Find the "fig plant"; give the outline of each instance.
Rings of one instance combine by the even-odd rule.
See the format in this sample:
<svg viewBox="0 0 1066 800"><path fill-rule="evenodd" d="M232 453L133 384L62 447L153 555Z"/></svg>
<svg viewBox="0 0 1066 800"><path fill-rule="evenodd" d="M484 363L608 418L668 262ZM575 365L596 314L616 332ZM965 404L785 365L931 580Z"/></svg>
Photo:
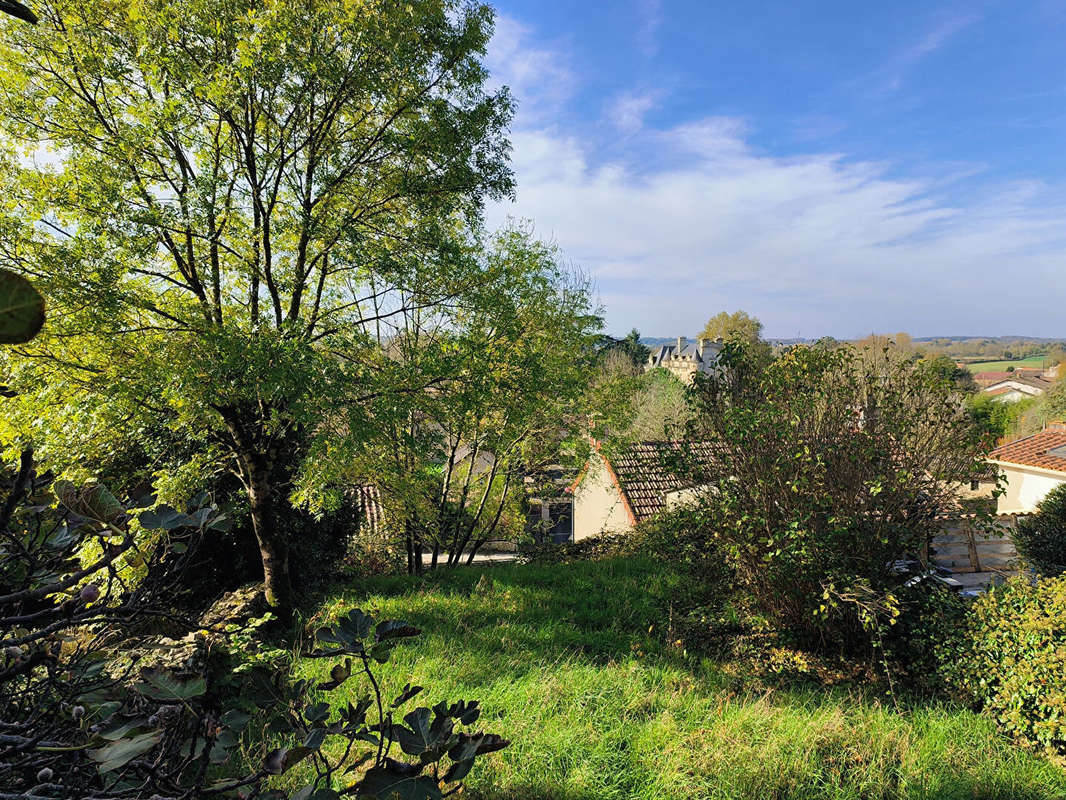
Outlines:
<svg viewBox="0 0 1066 800"><path fill-rule="evenodd" d="M357 608L330 627L321 628L316 635L318 647L306 655L312 658L338 658L330 672L330 680L318 683L314 689L326 692L335 690L360 672L364 675L371 689L354 704L350 702L333 712L327 702L308 703L300 716L292 715L293 728L304 738L301 746L273 750L266 758L267 771L279 773L309 757L316 777L292 795L291 800L338 798L343 794L385 800L396 797L406 800L436 800L457 793L477 757L502 749L510 743L496 734L459 730L475 724L482 713L478 701L441 702L431 707L419 706L398 718L401 708L424 690L409 683L389 703L372 667L387 662L394 647L404 639L419 635L420 630L404 622L392 620L378 622ZM333 786L345 775L365 768L360 779L338 789ZM331 738L339 741L335 757L328 754L322 745ZM308 684L298 684L301 695Z"/></svg>

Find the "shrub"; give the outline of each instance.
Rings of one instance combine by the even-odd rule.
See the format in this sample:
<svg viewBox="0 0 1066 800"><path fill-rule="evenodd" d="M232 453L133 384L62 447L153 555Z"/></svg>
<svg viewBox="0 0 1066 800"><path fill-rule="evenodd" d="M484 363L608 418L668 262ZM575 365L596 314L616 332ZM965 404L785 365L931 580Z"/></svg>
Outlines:
<svg viewBox="0 0 1066 800"><path fill-rule="evenodd" d="M1015 578L983 595L974 602L964 628L942 651L943 672L956 691L993 716L1006 732L1024 744L1066 757L1066 575L1031 582L1023 578Z"/></svg>
<svg viewBox="0 0 1066 800"><path fill-rule="evenodd" d="M731 581L731 573L722 556L715 546L712 532L716 523L714 509L705 504L693 504L679 507L659 514L641 524L635 534L634 545L647 556L660 559L665 558L676 564L699 574L706 582L725 585Z"/></svg>
<svg viewBox="0 0 1066 800"><path fill-rule="evenodd" d="M575 541L559 543L549 542L520 545L518 558L525 563L546 564L563 564L578 561L591 561L631 554L635 547L635 541L632 534L621 534L603 533Z"/></svg>
<svg viewBox="0 0 1066 800"><path fill-rule="evenodd" d="M908 579L895 568L899 561L917 556L941 513L954 506L959 476L972 475L981 457L981 438L948 379L929 365L827 344L794 348L760 372L732 366L732 353L726 347L724 374L700 382L694 395L702 410L688 432L690 440L711 444L713 455L677 465L695 484L715 487L705 495L705 548L715 550L734 571L736 584L771 622L794 635L798 644L845 649L870 648L873 629L888 626L900 611L898 591Z"/></svg>
<svg viewBox="0 0 1066 800"><path fill-rule="evenodd" d="M1039 505L1035 514L1020 518L1012 538L1020 555L1034 570L1043 575L1056 576L1066 572L1066 484L1052 489Z"/></svg>
<svg viewBox="0 0 1066 800"><path fill-rule="evenodd" d="M939 695L947 688L940 667L944 644L953 640L966 625L966 616L970 607L969 601L952 589L933 579L925 579L904 587L897 592L901 612L894 625L888 626L877 644L883 648L882 666L895 681L909 689Z"/></svg>

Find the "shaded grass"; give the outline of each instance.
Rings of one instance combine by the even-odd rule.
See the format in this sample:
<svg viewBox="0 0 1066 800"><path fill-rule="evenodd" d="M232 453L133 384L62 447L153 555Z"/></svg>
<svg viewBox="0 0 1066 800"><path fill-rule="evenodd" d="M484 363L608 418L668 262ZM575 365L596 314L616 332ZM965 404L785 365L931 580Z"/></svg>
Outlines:
<svg viewBox="0 0 1066 800"><path fill-rule="evenodd" d="M368 580L330 597L320 612L328 617L358 605L379 618L402 618L424 629L421 638L396 649L393 660L381 670L390 695L409 680L428 687L418 701L429 706L441 700L478 699L486 710L479 725L512 739L511 747L483 760L467 780L467 797L516 799L605 800L620 798L1057 798L1066 797L1066 772L1013 746L996 733L990 721L963 709L937 704L897 710L864 689L794 689L757 692L740 687L713 662L692 663L664 644L663 627L669 625L671 598L686 598L690 591L684 578L663 565L636 558L548 567L515 565L460 569L423 579L389 578ZM366 688L354 679L329 697L336 704L362 694ZM308 660L297 667L304 677L325 678L329 664Z"/></svg>

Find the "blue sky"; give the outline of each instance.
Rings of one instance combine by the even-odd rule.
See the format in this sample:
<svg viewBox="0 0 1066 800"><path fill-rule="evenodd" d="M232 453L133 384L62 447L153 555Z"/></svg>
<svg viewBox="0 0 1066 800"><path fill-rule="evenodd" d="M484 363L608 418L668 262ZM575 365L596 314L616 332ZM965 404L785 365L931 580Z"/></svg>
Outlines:
<svg viewBox="0 0 1066 800"><path fill-rule="evenodd" d="M520 106L512 131L518 200L489 209L494 225L510 216L530 220L540 236L556 241L568 259L593 277L613 333L635 326L649 336L692 335L714 312L742 308L762 318L769 336L852 336L903 329L915 335L1012 334L1066 337L1066 45L1066 1L845 3L837 2L630 0L610 3L497 1L497 30L487 60L496 81L510 86Z"/></svg>

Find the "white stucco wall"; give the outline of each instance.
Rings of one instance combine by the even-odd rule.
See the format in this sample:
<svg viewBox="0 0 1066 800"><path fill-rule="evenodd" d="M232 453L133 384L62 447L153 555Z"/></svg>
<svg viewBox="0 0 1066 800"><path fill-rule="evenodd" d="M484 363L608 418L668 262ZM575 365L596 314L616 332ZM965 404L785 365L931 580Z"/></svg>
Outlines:
<svg viewBox="0 0 1066 800"><path fill-rule="evenodd" d="M1017 389L1012 389L1009 391L993 396L993 400L999 402L1016 402L1029 397L1030 395L1024 393Z"/></svg>
<svg viewBox="0 0 1066 800"><path fill-rule="evenodd" d="M573 528L575 541L605 532L620 533L632 530L633 525L627 512L624 501L619 490L612 480L605 462L598 453L593 453L586 472L574 491L574 505Z"/></svg>
<svg viewBox="0 0 1066 800"><path fill-rule="evenodd" d="M664 497L666 509L671 510L687 505L693 505L699 503L715 491L714 486L710 484L677 490L666 493Z"/></svg>
<svg viewBox="0 0 1066 800"><path fill-rule="evenodd" d="M1006 491L998 500L997 511L1001 514L1029 512L1034 511L1037 505L1053 488L1066 482L1066 475L1056 476L1047 472L1035 469L1031 470L1018 465L1000 464L1007 481Z"/></svg>

